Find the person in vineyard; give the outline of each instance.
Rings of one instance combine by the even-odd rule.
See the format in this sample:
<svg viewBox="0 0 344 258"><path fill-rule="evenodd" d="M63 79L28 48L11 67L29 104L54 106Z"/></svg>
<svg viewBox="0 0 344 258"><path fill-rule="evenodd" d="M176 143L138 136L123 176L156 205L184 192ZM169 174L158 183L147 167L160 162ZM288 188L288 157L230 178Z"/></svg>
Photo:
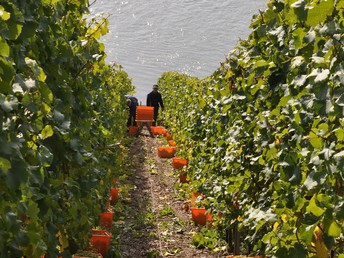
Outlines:
<svg viewBox="0 0 344 258"><path fill-rule="evenodd" d="M136 119L135 121L136 113L136 108L138 105L138 99L135 97L130 95L126 95L127 103L127 104L129 108L129 115L127 123L127 127L132 126L136 126Z"/></svg>
<svg viewBox="0 0 344 258"><path fill-rule="evenodd" d="M158 85L156 84L153 85L153 89L147 96L147 106L151 106L154 107L154 120L153 125L156 126L157 122L158 115L159 111L159 107L161 107L162 111L164 110L164 106L162 97L160 92L158 92Z"/></svg>

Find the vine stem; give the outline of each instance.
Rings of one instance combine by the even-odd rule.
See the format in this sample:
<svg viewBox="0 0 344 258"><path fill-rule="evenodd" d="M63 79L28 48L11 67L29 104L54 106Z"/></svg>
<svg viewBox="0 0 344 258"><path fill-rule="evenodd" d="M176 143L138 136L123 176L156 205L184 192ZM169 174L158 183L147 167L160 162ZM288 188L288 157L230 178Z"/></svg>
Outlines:
<svg viewBox="0 0 344 258"><path fill-rule="evenodd" d="M95 0L91 3L90 3L88 7L90 7L98 1L96 0Z"/></svg>
<svg viewBox="0 0 344 258"><path fill-rule="evenodd" d="M101 23L97 25L97 29L92 33L89 35L87 35L88 40L89 39L92 38L95 33L100 29L101 29L101 28L105 23L111 15L112 14L108 14Z"/></svg>

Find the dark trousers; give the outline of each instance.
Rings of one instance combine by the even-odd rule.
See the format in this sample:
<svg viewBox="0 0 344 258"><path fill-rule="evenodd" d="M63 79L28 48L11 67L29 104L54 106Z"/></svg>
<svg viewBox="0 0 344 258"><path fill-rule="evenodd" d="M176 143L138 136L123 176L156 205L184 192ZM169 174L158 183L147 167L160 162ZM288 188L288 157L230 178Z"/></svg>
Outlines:
<svg viewBox="0 0 344 258"><path fill-rule="evenodd" d="M159 109L159 107L154 107L154 113L153 117L154 119L153 126L156 126L157 125L157 121Z"/></svg>
<svg viewBox="0 0 344 258"><path fill-rule="evenodd" d="M130 125L135 126L137 125L136 123L136 119L135 121L136 117L136 109L135 111L131 111L130 110L128 119L127 123L127 127L132 126Z"/></svg>

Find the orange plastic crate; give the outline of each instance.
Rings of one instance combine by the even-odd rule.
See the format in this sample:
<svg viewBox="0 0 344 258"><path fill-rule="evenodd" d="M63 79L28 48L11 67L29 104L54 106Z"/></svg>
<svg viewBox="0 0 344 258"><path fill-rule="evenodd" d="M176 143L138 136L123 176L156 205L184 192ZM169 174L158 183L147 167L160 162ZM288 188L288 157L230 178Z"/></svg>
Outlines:
<svg viewBox="0 0 344 258"><path fill-rule="evenodd" d="M206 214L207 210L204 208L191 207L190 209L191 211L192 219L196 224L205 225L206 225L207 222L211 222L212 218L212 215L210 214Z"/></svg>
<svg viewBox="0 0 344 258"><path fill-rule="evenodd" d="M110 191L110 195L111 197L110 202L111 204L115 204L118 200L118 196L119 188L111 188Z"/></svg>
<svg viewBox="0 0 344 258"><path fill-rule="evenodd" d="M188 165L186 164L188 164L186 159L180 158L175 157L175 158L172 159L173 167L175 169L181 169L186 166Z"/></svg>
<svg viewBox="0 0 344 258"><path fill-rule="evenodd" d="M158 147L158 156L161 158L170 158L174 157L174 156L176 152L176 147Z"/></svg>
<svg viewBox="0 0 344 258"><path fill-rule="evenodd" d="M109 249L110 245L111 236L109 232L105 230L98 230L92 229L92 236L90 239L91 246L98 250L103 256L107 256L106 255Z"/></svg>
<svg viewBox="0 0 344 258"><path fill-rule="evenodd" d="M154 120L153 116L154 112L154 107L142 106L138 106L136 109L136 120L141 120L150 121Z"/></svg>
<svg viewBox="0 0 344 258"><path fill-rule="evenodd" d="M110 209L107 209L107 211L102 213L100 213L100 225L105 228L110 228L112 226L114 214L114 211Z"/></svg>
<svg viewBox="0 0 344 258"><path fill-rule="evenodd" d="M168 142L169 146L176 146L176 144L174 140L169 140Z"/></svg>
<svg viewBox="0 0 344 258"><path fill-rule="evenodd" d="M167 130L163 128L165 127L159 126L151 126L151 131L152 129L153 134L158 135L160 135L164 133L164 130Z"/></svg>
<svg viewBox="0 0 344 258"><path fill-rule="evenodd" d="M187 179L186 175L185 175L181 173L179 176L179 182L182 183L188 183L189 181Z"/></svg>
<svg viewBox="0 0 344 258"><path fill-rule="evenodd" d="M138 127L136 126L129 126L129 135L133 135L133 136L137 135L138 131Z"/></svg>

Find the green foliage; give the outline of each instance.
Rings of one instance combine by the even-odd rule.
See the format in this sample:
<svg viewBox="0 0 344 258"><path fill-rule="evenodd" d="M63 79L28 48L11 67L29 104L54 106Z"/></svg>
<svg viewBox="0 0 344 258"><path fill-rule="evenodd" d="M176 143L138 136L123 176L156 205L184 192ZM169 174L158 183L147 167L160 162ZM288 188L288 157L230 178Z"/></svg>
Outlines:
<svg viewBox="0 0 344 258"><path fill-rule="evenodd" d="M343 229L343 217L339 211L343 208L344 128L343 102L344 68L342 62L344 55L344 7L342 1L288 0L272 0L267 3L267 9L254 17L251 24L252 31L247 40L243 40L212 75L203 80L172 72L163 74L158 81L166 104L165 120L178 145L178 155L189 159L187 173L192 179L189 188L199 191L207 197L204 203L212 213L222 213L222 226L227 227L236 222L241 230L247 233L246 239L255 249L279 257L311 257L314 249L311 244L315 227L324 224L324 241L328 249L335 250L336 254L343 253L342 237Z"/></svg>
<svg viewBox="0 0 344 258"><path fill-rule="evenodd" d="M88 1L20 1L0 1L0 180L1 197L0 202L0 257L39 257L46 254L50 257L56 257L60 250L66 257L88 245L90 229L98 223L99 213L108 198L110 185L122 165L121 148L120 144L127 114L124 94L134 89L127 74L117 65L110 66L105 63L104 45L96 40L108 31L106 19L91 19L88 24L83 16L88 13Z"/></svg>
<svg viewBox="0 0 344 258"><path fill-rule="evenodd" d="M219 239L218 233L213 229L202 228L199 233L196 233L192 238L192 244L196 246L198 248L206 248L212 250L216 249L220 250L221 248L220 242L221 243L222 243Z"/></svg>

